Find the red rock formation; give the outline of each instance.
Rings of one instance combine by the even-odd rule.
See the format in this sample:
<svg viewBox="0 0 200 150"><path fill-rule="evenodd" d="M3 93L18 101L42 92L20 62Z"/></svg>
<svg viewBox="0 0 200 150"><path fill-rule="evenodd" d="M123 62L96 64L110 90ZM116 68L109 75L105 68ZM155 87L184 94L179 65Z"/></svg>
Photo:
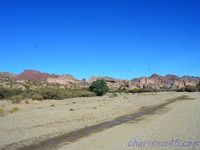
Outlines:
<svg viewBox="0 0 200 150"><path fill-rule="evenodd" d="M42 81L47 81L47 78L50 77L56 78L59 76L57 75L53 75L46 73L42 73L38 71L34 70L24 70L23 72L19 74L16 78L20 80L28 80L41 82Z"/></svg>

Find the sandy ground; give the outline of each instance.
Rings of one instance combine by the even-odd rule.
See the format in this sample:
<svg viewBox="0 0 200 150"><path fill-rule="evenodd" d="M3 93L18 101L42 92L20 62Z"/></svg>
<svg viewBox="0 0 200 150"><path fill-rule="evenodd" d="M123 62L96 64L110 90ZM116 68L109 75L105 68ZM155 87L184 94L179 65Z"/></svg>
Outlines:
<svg viewBox="0 0 200 150"><path fill-rule="evenodd" d="M166 141L179 139L182 140L200 140L200 120L199 116L200 112L200 93L177 93L173 92L167 93L162 93L152 93L130 95L124 94L113 97L109 95L101 97L81 98L75 98L58 101L52 100L48 100L40 102L31 101L30 105L25 103L21 104L14 104L4 101L0 101L0 107L5 110L5 115L0 117L0 149L15 149L15 146L21 146L25 144L44 140L61 134L66 133L103 122L108 121L120 116L136 112L143 106L150 106L164 103L168 99L183 95L187 95L196 100L190 100L178 101L169 105L164 109L156 114L145 116L141 119L141 121L125 123L105 130L101 132L95 133L87 137L81 138L77 141L62 145L59 149L62 150L75 150L79 149L84 150L121 150L144 149L184 149L182 148L190 149L187 147L152 147L147 146L139 147L135 146L133 141ZM12 113L8 112L14 107L18 107L19 111ZM191 149L200 149L200 144L199 147L192 147ZM6 145L14 145L13 147Z"/></svg>

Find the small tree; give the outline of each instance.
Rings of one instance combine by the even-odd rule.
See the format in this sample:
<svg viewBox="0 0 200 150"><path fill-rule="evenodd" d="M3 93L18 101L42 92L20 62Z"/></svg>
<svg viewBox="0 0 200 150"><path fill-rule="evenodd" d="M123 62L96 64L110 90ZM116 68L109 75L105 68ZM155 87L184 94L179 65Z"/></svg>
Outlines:
<svg viewBox="0 0 200 150"><path fill-rule="evenodd" d="M98 81L94 81L89 88L90 91L95 92L97 96L101 96L105 94L109 91L109 87L108 87L106 82L103 80L96 80Z"/></svg>

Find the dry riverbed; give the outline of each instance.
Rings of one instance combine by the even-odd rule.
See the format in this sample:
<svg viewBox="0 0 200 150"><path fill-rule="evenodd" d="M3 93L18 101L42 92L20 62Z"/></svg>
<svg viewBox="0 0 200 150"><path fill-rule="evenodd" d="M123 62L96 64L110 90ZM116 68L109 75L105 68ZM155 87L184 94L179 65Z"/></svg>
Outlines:
<svg viewBox="0 0 200 150"><path fill-rule="evenodd" d="M81 131L80 129L85 129L107 122L111 120L119 121L124 121L124 116L131 114L137 115L136 113L141 110L146 110L141 113L147 115L145 111L153 113L152 108L154 111L158 106L165 107L161 104L172 105L176 103L187 103L183 102L167 103L165 101L186 95L189 97L185 99L198 99L200 93L186 93L165 92L161 93L148 93L131 95L133 94L119 94L116 96L111 94L101 97L79 98L74 98L63 100L47 100L39 102L40 101L25 101L21 104L12 104L8 101L0 101L0 108L4 111L0 117L0 149L15 149L25 147L30 145L36 143L36 147L33 146L32 149L41 149L40 144L45 144L45 142L55 141L54 145L58 145L56 148L70 149L84 148L84 144L91 143L92 142L86 140L85 143L82 141L78 142L74 139L68 140L66 143L58 138L67 138L67 133L72 133L71 136L74 136L72 131L79 131L87 135L89 140L99 138L89 134L85 130ZM117 123L109 127L108 131L101 129L98 135L105 134L102 138L108 136L108 141L105 141L103 149L112 149L117 149L117 144L113 145L108 143L111 135L115 135L113 138L117 137L116 132L114 132L109 136L105 133L116 129L116 125L125 126L122 124L117 124ZM99 146L94 143L89 145L91 146L84 149L101 149L102 140ZM130 129L123 128L123 133L127 133ZM82 134L76 137L81 139L85 137ZM123 140L115 139L118 144L123 141ZM136 126L135 128L139 130L133 132L139 132L140 128ZM189 104L183 106L189 106L190 102L186 102ZM124 137L123 139L130 138L128 137ZM161 113L165 113L166 109ZM131 116L127 116L128 120ZM123 119L118 117L123 116ZM150 107L155 105L156 107ZM95 132L95 129L91 133ZM38 142L45 141L42 143ZM120 145L118 147L120 150Z"/></svg>

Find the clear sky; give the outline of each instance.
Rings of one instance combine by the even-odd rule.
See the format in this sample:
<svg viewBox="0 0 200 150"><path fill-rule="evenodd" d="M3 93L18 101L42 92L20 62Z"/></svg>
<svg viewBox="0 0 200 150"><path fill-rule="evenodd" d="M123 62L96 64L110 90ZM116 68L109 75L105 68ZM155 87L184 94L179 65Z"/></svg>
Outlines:
<svg viewBox="0 0 200 150"><path fill-rule="evenodd" d="M153 73L157 73L162 75L169 74L200 76L200 67L199 63L200 51L200 0L0 0L0 52L1 56L0 71L8 71L17 73L21 72L25 69L33 69L45 72L62 74L65 73L71 74L79 79L84 78L88 78L93 75L100 76L110 76L125 79L129 79L140 76L147 76Z"/></svg>

